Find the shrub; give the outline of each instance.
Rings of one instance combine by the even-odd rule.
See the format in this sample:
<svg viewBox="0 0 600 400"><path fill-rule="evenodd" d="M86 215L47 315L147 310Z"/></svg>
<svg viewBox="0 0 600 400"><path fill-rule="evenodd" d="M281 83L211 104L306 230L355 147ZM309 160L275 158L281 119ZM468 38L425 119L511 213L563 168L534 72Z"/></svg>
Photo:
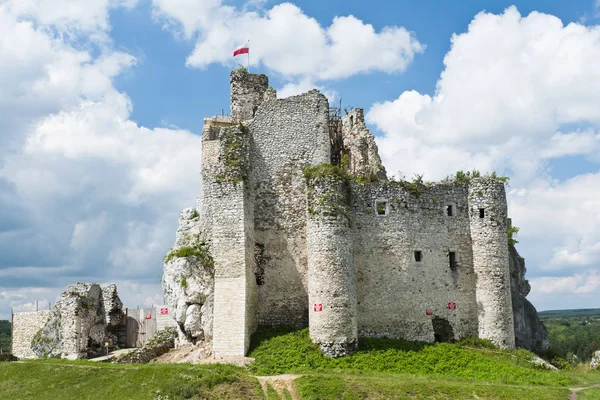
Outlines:
<svg viewBox="0 0 600 400"><path fill-rule="evenodd" d="M508 243L513 246L520 242L513 238L519 231L520 230L518 227L514 226L509 226L507 232Z"/></svg>
<svg viewBox="0 0 600 400"><path fill-rule="evenodd" d="M498 349L489 339L483 339L476 336L470 336L463 339L458 342L458 345L465 347L493 349Z"/></svg>

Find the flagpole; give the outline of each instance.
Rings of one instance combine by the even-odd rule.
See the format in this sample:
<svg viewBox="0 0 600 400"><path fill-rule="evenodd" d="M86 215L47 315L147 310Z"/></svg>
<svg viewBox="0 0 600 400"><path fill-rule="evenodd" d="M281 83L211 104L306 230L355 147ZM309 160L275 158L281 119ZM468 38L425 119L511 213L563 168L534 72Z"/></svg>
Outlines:
<svg viewBox="0 0 600 400"><path fill-rule="evenodd" d="M249 44L250 40L248 40L248 51L247 55L248 53L247 60L248 64L247 69L249 73Z"/></svg>

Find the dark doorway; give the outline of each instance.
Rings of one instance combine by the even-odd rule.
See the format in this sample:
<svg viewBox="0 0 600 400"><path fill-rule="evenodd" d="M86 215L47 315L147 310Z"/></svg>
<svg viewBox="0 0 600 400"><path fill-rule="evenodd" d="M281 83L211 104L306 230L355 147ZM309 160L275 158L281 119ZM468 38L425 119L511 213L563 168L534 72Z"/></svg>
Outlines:
<svg viewBox="0 0 600 400"><path fill-rule="evenodd" d="M433 327L434 333L434 338L436 342L454 342L454 335L452 327L448 320L436 316L432 320Z"/></svg>

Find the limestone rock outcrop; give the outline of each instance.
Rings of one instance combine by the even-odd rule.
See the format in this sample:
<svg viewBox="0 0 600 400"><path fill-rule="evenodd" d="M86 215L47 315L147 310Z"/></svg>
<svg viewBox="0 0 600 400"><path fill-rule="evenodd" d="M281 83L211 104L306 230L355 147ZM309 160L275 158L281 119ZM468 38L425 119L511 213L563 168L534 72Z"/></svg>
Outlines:
<svg viewBox="0 0 600 400"><path fill-rule="evenodd" d="M592 358L590 365L591 370L592 369L596 369L600 368L600 350L593 353Z"/></svg>
<svg viewBox="0 0 600 400"><path fill-rule="evenodd" d="M540 320L535 308L526 298L531 289L529 282L525 278L526 269L524 260L518 253L515 247L511 245L509 247L509 262L511 278L511 290L515 332L515 342L516 346L528 349L535 352L541 352L547 350L549 345L547 329Z"/></svg>
<svg viewBox="0 0 600 400"><path fill-rule="evenodd" d="M88 358L100 355L105 351L104 343L109 342L111 348L117 348L116 327L124 317L121 301L118 296L116 287L113 283L104 288L97 284L79 283L70 286L63 292L53 308L50 318L44 326L34 337L31 344L32 351L39 357L49 357L73 359Z"/></svg>
<svg viewBox="0 0 600 400"><path fill-rule="evenodd" d="M162 283L167 302L173 310L177 324L178 336L177 346L195 344L199 341L209 341L212 335L213 294L214 284L214 266L209 251L209 245L200 231L198 212L194 209L188 208L181 212L179 218L179 228L176 235L176 243L165 258L164 270Z"/></svg>

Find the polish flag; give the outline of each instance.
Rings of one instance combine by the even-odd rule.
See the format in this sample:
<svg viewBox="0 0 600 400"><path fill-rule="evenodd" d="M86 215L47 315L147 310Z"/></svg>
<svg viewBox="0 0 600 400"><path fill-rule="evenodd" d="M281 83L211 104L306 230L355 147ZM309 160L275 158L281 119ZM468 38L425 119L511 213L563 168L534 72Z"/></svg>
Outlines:
<svg viewBox="0 0 600 400"><path fill-rule="evenodd" d="M233 54L234 57L241 54L248 54L249 52L249 43L248 43L243 46L235 50Z"/></svg>

